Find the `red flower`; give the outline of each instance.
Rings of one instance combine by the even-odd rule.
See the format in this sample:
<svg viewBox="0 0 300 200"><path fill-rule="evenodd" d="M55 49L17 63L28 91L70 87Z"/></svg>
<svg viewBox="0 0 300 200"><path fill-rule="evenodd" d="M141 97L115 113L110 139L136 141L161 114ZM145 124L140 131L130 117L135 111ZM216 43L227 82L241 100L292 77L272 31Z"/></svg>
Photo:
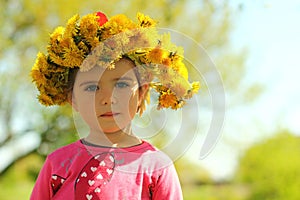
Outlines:
<svg viewBox="0 0 300 200"><path fill-rule="evenodd" d="M96 14L99 18L98 19L99 25L101 26L107 22L108 20L105 14L101 12L97 12Z"/></svg>

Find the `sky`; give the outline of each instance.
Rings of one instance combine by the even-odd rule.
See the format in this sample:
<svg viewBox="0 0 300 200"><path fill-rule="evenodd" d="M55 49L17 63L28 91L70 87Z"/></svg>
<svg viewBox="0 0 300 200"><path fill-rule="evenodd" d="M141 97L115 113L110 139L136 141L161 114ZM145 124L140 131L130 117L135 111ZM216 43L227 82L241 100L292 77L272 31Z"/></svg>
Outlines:
<svg viewBox="0 0 300 200"><path fill-rule="evenodd" d="M244 86L258 83L263 87L263 91L254 102L226 110L226 117L221 138L212 151L207 157L196 162L206 168L212 175L216 179L225 179L232 176L237 166L239 157L241 156L245 149L257 142L270 137L280 130L286 129L300 136L300 85L297 80L299 80L300 68L299 56L300 48L300 1L282 1L278 0L268 1L256 1L230 1L230 4L235 11L233 21L233 30L230 39L233 49L237 50L246 48L248 53L246 60L246 72L243 83ZM192 156L200 150L198 146L202 141L202 138L197 138L191 148L190 152Z"/></svg>
<svg viewBox="0 0 300 200"><path fill-rule="evenodd" d="M298 56L300 48L300 27L299 23L300 15L300 1L274 1L256 1L244 3L244 9L240 16L236 21L236 28L232 36L232 41L235 46L247 46L249 53L246 64L248 71L246 79L249 83L259 82L264 88L263 92L253 105L253 107L245 108L250 117L255 118L267 129L263 131L272 132L279 128L287 128L296 134L300 134L300 125L299 121L300 115L300 107L299 103L300 97L300 84L296 84L300 72Z"/></svg>

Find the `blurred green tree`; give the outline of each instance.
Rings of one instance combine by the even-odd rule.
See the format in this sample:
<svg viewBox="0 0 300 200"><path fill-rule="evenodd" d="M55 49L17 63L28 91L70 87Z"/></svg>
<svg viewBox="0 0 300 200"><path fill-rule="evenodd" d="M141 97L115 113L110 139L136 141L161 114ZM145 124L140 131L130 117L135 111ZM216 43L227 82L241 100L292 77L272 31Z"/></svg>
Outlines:
<svg viewBox="0 0 300 200"><path fill-rule="evenodd" d="M287 131L283 131L273 137L250 147L241 158L239 166L236 175L236 181L247 185L250 190L249 200L263 199L274 200L291 200L300 199L300 195L299 191L300 185L300 144L300 137L292 134Z"/></svg>
<svg viewBox="0 0 300 200"><path fill-rule="evenodd" d="M36 91L28 75L38 51L45 52L49 33L58 25L64 25L67 20L77 12L81 15L92 12L101 11L110 16L123 12L133 18L138 11L145 13L160 21L159 26L169 28L186 34L202 45L212 57L221 73L227 92L237 93L236 89L241 81L245 72L244 61L246 55L244 51L236 53L230 50L229 36L231 28L232 13L226 1L222 3L205 0L200 1L184 0L162 0L142 1L138 0L122 1L118 0L104 1L85 1L75 0L71 1L63 0L0 0L0 22L2 26L0 30L0 41L1 45L0 56L0 149L14 149L13 159L0 169L0 178L5 172L9 172L5 179L0 181L0 185L6 185L6 181L11 178L12 171L22 158L37 152L41 155L45 156L54 149L78 139L72 116L71 106L45 108L39 105L35 97ZM186 171L180 176L190 178L185 182L211 182L209 175L205 173L197 175L196 179L188 174L186 168L193 173L192 166L188 164L177 163L178 170ZM37 142L26 150L14 144L34 133ZM200 56L189 49L190 57L201 60ZM211 69L203 65L200 73L209 73ZM39 170L37 166L30 173L32 178L36 176ZM209 93L201 98L210 98ZM161 136L156 142L162 143ZM242 93L251 91L246 88ZM25 163L31 162L26 159ZM11 194L15 194L12 189ZM204 85L203 89L207 90Z"/></svg>
<svg viewBox="0 0 300 200"><path fill-rule="evenodd" d="M77 134L70 134L76 132L71 116L72 114L70 107L56 108L58 107L42 108L35 99L36 90L31 83L28 74L38 51L46 52L45 43L48 39L48 35L56 26L65 24L66 20L76 13L84 14L101 10L110 16L119 13L125 13L133 18L138 11L145 13L160 21L159 27L167 27L185 33L203 45L208 52L218 58L218 68L221 72L228 89L232 88L231 83L234 79L235 86L239 83L244 72L243 59L244 53L227 52L230 29L230 9L226 3L216 3L205 0L197 2L186 0L161 0L145 1L133 0L124 2L119 0L105 1L92 1L86 2L75 0L71 2L64 0L34 0L10 0L0 0L1 4L0 24L2 25L0 32L1 47L0 52L0 122L1 126L0 135L0 144L1 148L13 143L29 134L36 133L40 141L40 145L32 146L27 153L37 150L44 156L54 149L78 138ZM21 150L5 168L21 157L26 155L26 151ZM209 71L203 65L203 73ZM194 57L200 56L195 53ZM194 26L189 23L191 21Z"/></svg>

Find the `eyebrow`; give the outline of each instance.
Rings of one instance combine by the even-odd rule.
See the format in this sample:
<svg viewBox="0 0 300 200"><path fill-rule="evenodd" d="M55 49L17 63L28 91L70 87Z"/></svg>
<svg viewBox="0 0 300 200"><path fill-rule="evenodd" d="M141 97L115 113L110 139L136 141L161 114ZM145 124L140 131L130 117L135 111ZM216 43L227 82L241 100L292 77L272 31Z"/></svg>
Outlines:
<svg viewBox="0 0 300 200"><path fill-rule="evenodd" d="M87 81L82 83L78 86L81 86L89 84L98 84L98 82L96 81Z"/></svg>
<svg viewBox="0 0 300 200"><path fill-rule="evenodd" d="M134 81L131 77L121 76L123 77L113 79L114 81L125 80L132 81L133 82Z"/></svg>
<svg viewBox="0 0 300 200"><path fill-rule="evenodd" d="M114 78L113 81L125 80L134 82L134 80L132 78L128 77L124 76L126 77ZM98 84L98 82L96 81L85 81L87 82L80 83L79 87L80 85L80 87L84 85L91 84Z"/></svg>

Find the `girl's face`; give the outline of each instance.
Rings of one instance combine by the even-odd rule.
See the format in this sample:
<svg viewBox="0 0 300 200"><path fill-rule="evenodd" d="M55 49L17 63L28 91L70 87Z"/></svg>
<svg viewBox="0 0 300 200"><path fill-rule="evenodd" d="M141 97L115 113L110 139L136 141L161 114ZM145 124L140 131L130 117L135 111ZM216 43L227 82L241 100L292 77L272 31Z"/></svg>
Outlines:
<svg viewBox="0 0 300 200"><path fill-rule="evenodd" d="M131 121L136 113L144 95L147 85L142 86L140 89L136 75L133 70L135 66L133 62L125 58L123 58L115 63L115 68L111 70L107 69L106 70L100 67L95 67L87 72L79 72L77 73L73 89L72 100L72 107L79 112L81 116L89 126L92 132L98 132L111 133L123 130L129 126Z"/></svg>

